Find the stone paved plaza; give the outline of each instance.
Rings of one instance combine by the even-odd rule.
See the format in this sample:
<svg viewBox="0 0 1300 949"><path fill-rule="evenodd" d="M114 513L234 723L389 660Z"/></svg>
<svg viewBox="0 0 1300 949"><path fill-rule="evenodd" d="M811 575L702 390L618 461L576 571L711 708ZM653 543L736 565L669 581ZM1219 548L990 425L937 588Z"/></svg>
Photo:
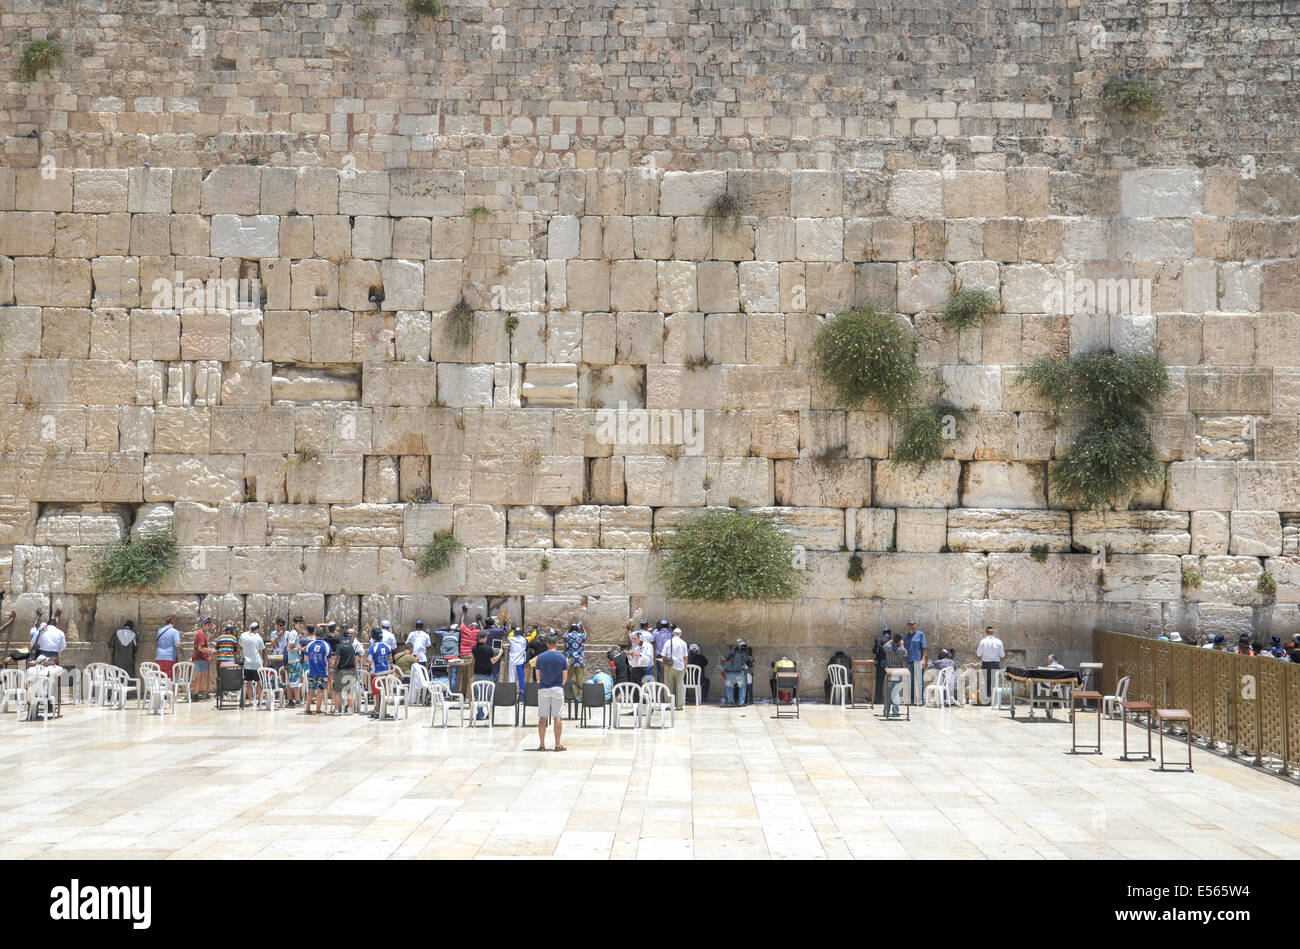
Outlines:
<svg viewBox="0 0 1300 949"><path fill-rule="evenodd" d="M1069 725L1063 721L1026 723L986 709L915 710L911 722L882 722L869 712L805 704L801 719L775 721L772 707L689 709L665 732L565 728L566 753L535 754L536 730L430 728L426 709L399 723L306 716L299 710L218 710L204 702L161 717L67 705L63 720L28 724L11 714L0 720L0 792L7 829L0 858L524 857L617 858L1300 858L1295 785L1218 756L1197 753L1195 773L1155 773L1149 763L1119 763L1119 724L1105 723L1102 757L1069 757Z"/></svg>

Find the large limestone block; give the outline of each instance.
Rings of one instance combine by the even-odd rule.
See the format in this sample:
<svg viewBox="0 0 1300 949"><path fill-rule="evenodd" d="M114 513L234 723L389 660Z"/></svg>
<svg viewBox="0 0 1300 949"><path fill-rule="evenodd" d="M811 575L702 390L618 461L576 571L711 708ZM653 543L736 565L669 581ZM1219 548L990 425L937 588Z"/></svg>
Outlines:
<svg viewBox="0 0 1300 949"><path fill-rule="evenodd" d="M16 303L23 306L66 307L89 307L92 299L92 270L90 261L59 258L19 257L14 262L13 291Z"/></svg>
<svg viewBox="0 0 1300 949"><path fill-rule="evenodd" d="M168 213L172 212L173 178L173 170L169 168L154 168L138 167L130 169L127 173L128 187L127 210L133 213Z"/></svg>
<svg viewBox="0 0 1300 949"><path fill-rule="evenodd" d="M73 211L103 214L128 211L127 190L128 174L125 169L96 169L75 169L73 177Z"/></svg>
<svg viewBox="0 0 1300 949"><path fill-rule="evenodd" d="M856 508L871 505L872 474L870 461L833 455L827 459L805 458L774 461L776 503L781 505L819 507Z"/></svg>
<svg viewBox="0 0 1300 949"><path fill-rule="evenodd" d="M368 362L363 365L362 382L362 405L407 406L432 406L437 398L437 368L435 363L415 362L396 363Z"/></svg>
<svg viewBox="0 0 1300 949"><path fill-rule="evenodd" d="M1278 590L1275 598L1277 603L1300 603L1300 558L1293 556L1289 557L1270 557L1265 563L1265 570L1277 581Z"/></svg>
<svg viewBox="0 0 1300 949"><path fill-rule="evenodd" d="M16 545L13 550L10 578L10 589L17 593L63 593L65 580L65 551L60 547Z"/></svg>
<svg viewBox="0 0 1300 949"><path fill-rule="evenodd" d="M762 516L771 517L782 530L790 535L794 543L809 550L838 551L844 546L845 532L845 516L843 510L837 508L779 507L757 507L751 512Z"/></svg>
<svg viewBox="0 0 1300 949"><path fill-rule="evenodd" d="M8 545L13 544L33 543L39 506L25 499L11 498L0 498L0 544Z"/></svg>
<svg viewBox="0 0 1300 949"><path fill-rule="evenodd" d="M1185 511L1208 510L1230 510L1236 506L1237 482L1237 467L1231 462L1196 462L1174 462L1168 466L1167 487L1165 507L1174 510Z"/></svg>
<svg viewBox="0 0 1300 949"><path fill-rule="evenodd" d="M204 547L217 545L219 533L219 506L179 500L174 505L174 526L178 545L184 547ZM263 522L263 537L259 540L243 544L240 546L254 546L265 542L265 526ZM238 508L244 505L230 504L231 508Z"/></svg>
<svg viewBox="0 0 1300 949"><path fill-rule="evenodd" d="M896 534L896 547L899 552L938 553L946 545L947 513L945 509L902 508L897 511Z"/></svg>
<svg viewBox="0 0 1300 949"><path fill-rule="evenodd" d="M359 456L352 455L330 454L314 460L293 459L287 466L285 479L287 500L291 503L358 503L362 501L363 475L364 470Z"/></svg>
<svg viewBox="0 0 1300 949"><path fill-rule="evenodd" d="M1229 537L1229 516L1228 512L1212 511L1195 511L1190 513L1191 555L1223 555L1228 553Z"/></svg>
<svg viewBox="0 0 1300 949"><path fill-rule="evenodd" d="M217 533L216 543L225 546L254 546L267 543L267 513L268 505L264 503L223 503L218 506Z"/></svg>
<svg viewBox="0 0 1300 949"><path fill-rule="evenodd" d="M874 507L956 507L958 503L958 485L961 473L961 463L954 460L942 460L926 467L924 471L918 472L912 467L888 461L874 462Z"/></svg>
<svg viewBox="0 0 1300 949"><path fill-rule="evenodd" d="M330 539L330 508L325 505L266 503L266 538L264 543L271 546L288 547L304 547L327 546Z"/></svg>
<svg viewBox="0 0 1300 949"><path fill-rule="evenodd" d="M1098 599L1097 567L1096 559L1091 555L1050 553L1044 562L1037 562L1026 553L989 553L988 558L988 599L1001 600L1094 601Z"/></svg>
<svg viewBox="0 0 1300 949"><path fill-rule="evenodd" d="M621 550L556 549L549 554L550 566L545 572L546 593L582 596L624 595L626 588L626 554Z"/></svg>
<svg viewBox="0 0 1300 949"><path fill-rule="evenodd" d="M242 217L225 213L212 216L210 238L212 255L220 257L236 257L248 259L259 259L279 256L279 217L271 215L257 215Z"/></svg>
<svg viewBox="0 0 1300 949"><path fill-rule="evenodd" d="M214 168L202 182L200 208L174 207L177 210L198 210L205 214L218 214L257 215L260 209L262 168L256 166L240 165L231 165Z"/></svg>
<svg viewBox="0 0 1300 949"><path fill-rule="evenodd" d="M947 527L947 545L954 551L1026 552L1037 545L1044 545L1052 552L1067 552L1071 548L1070 515L1062 511L1032 511L1005 509L955 509L948 512Z"/></svg>
<svg viewBox="0 0 1300 949"><path fill-rule="evenodd" d="M452 532L453 526L454 509L452 505L433 503L409 503L404 506L403 519L403 544L409 548L418 548L432 541L436 534Z"/></svg>
<svg viewBox="0 0 1300 949"><path fill-rule="evenodd" d="M1112 237L1119 259L1143 261L1178 260L1189 260L1194 254L1194 236L1191 220L1121 218L1112 221Z"/></svg>
<svg viewBox="0 0 1300 949"><path fill-rule="evenodd" d="M1191 551L1190 515L1184 512L1168 511L1113 511L1091 512L1082 511L1074 513L1073 528L1074 543L1092 550L1107 548L1116 553L1153 554L1185 554Z"/></svg>
<svg viewBox="0 0 1300 949"><path fill-rule="evenodd" d="M767 458L710 458L706 470L706 504L751 507L761 507L773 504L773 463Z"/></svg>
<svg viewBox="0 0 1300 949"><path fill-rule="evenodd" d="M848 512L854 515L854 549L861 551L887 551L895 548L896 511L888 508L862 508L854 512Z"/></svg>
<svg viewBox="0 0 1300 949"><path fill-rule="evenodd" d="M945 398L960 409L978 411L984 414L1002 407L1002 374L999 366L943 366L942 370Z"/></svg>
<svg viewBox="0 0 1300 949"><path fill-rule="evenodd" d="M577 366L573 364L537 364L526 365L521 395L527 407L576 407L578 403L578 387Z"/></svg>
<svg viewBox="0 0 1300 949"><path fill-rule="evenodd" d="M943 176L943 201L944 215L949 218L1002 218L1006 213L1006 189L1004 173L999 171L955 170Z"/></svg>
<svg viewBox="0 0 1300 949"><path fill-rule="evenodd" d="M600 508L600 535L599 546L604 549L622 550L627 549L651 549L653 512L651 508L640 506L605 506Z"/></svg>
<svg viewBox="0 0 1300 949"><path fill-rule="evenodd" d="M1282 528L1280 515L1275 511L1233 511L1231 513L1230 554L1237 555L1267 557L1280 555L1282 551Z"/></svg>
<svg viewBox="0 0 1300 949"><path fill-rule="evenodd" d="M195 500L209 503L244 500L244 458L239 455L211 455L150 454L145 461L143 475L144 496L146 500L157 501Z"/></svg>
<svg viewBox="0 0 1300 949"><path fill-rule="evenodd" d="M554 515L554 546L564 548L594 548L599 546L600 522L600 507L596 505L576 505L563 508Z"/></svg>
<svg viewBox="0 0 1300 949"><path fill-rule="evenodd" d="M548 548L554 546L554 518L545 508L529 505L520 507L512 507L507 510L507 543L512 548Z"/></svg>
<svg viewBox="0 0 1300 949"><path fill-rule="evenodd" d="M540 550L496 549L478 549L468 551L466 586L472 590L491 590L496 594L511 596L521 596L535 593L544 587L546 571L540 568L544 557L551 558L552 554Z"/></svg>
<svg viewBox="0 0 1300 949"><path fill-rule="evenodd" d="M1181 559L1171 555L1124 555L1120 554L1108 559L1104 569L1105 576L1104 597L1108 602L1121 601L1136 601L1177 600L1182 591Z"/></svg>
<svg viewBox="0 0 1300 949"><path fill-rule="evenodd" d="M302 553L302 590L311 592L332 593L370 594L380 589L379 549L371 547L316 547L304 549Z"/></svg>
<svg viewBox="0 0 1300 949"><path fill-rule="evenodd" d="M465 202L464 171L458 171L413 168L409 169L396 169L389 172L389 215L394 216L449 217L463 214Z"/></svg>
<svg viewBox="0 0 1300 949"><path fill-rule="evenodd" d="M883 553L863 553L864 577L855 590L857 596L904 600L912 602L938 600L984 600L988 577L988 571L984 556L972 554ZM846 561L838 560L842 570Z"/></svg>
<svg viewBox="0 0 1300 949"><path fill-rule="evenodd" d="M953 276L944 262L919 260L906 265L900 265L897 272L898 307L900 312L910 314L918 313L924 310L935 310L941 308L951 294Z"/></svg>
<svg viewBox="0 0 1300 949"><path fill-rule="evenodd" d="M1121 173L1121 205L1123 215L1134 218L1181 218L1196 217L1203 213L1204 184L1199 168L1143 168Z"/></svg>
<svg viewBox="0 0 1300 949"><path fill-rule="evenodd" d="M1201 413L1253 412L1259 414L1269 414L1272 403L1272 372L1268 369L1243 369L1214 367L1190 368L1187 375L1189 407L1191 411Z"/></svg>
<svg viewBox="0 0 1300 949"><path fill-rule="evenodd" d="M715 202L727 192L727 173L722 171L705 172L665 172L660 183L660 216L708 215Z"/></svg>
<svg viewBox="0 0 1300 949"><path fill-rule="evenodd" d="M962 506L980 508L1004 508L1029 509L1046 507L1045 480L1045 465L1041 463L995 462L970 462L962 471Z"/></svg>
<svg viewBox="0 0 1300 949"><path fill-rule="evenodd" d="M1236 474L1236 504L1216 505L1204 505L1221 509L1234 507L1246 510L1300 511L1300 462L1239 462L1232 466Z"/></svg>
<svg viewBox="0 0 1300 949"><path fill-rule="evenodd" d="M37 502L50 501L87 502L141 502L143 458L137 453L72 452L65 455L52 456L42 452L10 452L0 456L0 497L21 498Z"/></svg>
<svg viewBox="0 0 1300 949"><path fill-rule="evenodd" d="M842 218L823 218L801 217L795 219L795 233L796 259L804 261L839 261L844 259L844 223Z"/></svg>
<svg viewBox="0 0 1300 949"><path fill-rule="evenodd" d="M350 546L367 546L396 547L402 544L404 504L354 504L350 505L334 505L330 508L331 536L335 538L335 542Z"/></svg>
<svg viewBox="0 0 1300 949"><path fill-rule="evenodd" d="M493 401L493 366L442 363L437 376L438 400L442 405L454 408L463 408L473 406L491 406ZM576 393L576 378L573 386Z"/></svg>
<svg viewBox="0 0 1300 949"><path fill-rule="evenodd" d="M941 218L944 213L944 189L941 173L937 171L909 170L899 170L890 184L887 208L890 215L904 219L927 218Z"/></svg>
<svg viewBox="0 0 1300 949"><path fill-rule="evenodd" d="M1183 564L1201 573L1202 581L1199 587L1187 589L1186 595L1189 599L1221 603L1252 604L1262 603L1263 597L1255 590L1261 570L1260 562L1256 557L1205 556L1184 558Z"/></svg>
<svg viewBox="0 0 1300 949"><path fill-rule="evenodd" d="M699 507L706 503L704 484L707 472L707 459L703 457L689 457L673 458L654 456L627 457L626 470L627 502L633 505Z"/></svg>

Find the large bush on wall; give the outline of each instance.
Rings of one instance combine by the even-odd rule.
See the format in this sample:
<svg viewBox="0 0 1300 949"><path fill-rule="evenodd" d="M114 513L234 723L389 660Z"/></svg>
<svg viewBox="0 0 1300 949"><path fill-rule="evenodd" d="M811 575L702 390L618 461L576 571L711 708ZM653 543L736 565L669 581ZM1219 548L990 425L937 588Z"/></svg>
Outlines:
<svg viewBox="0 0 1300 949"><path fill-rule="evenodd" d="M1016 383L1030 386L1057 411L1087 412L1088 418L1078 436L1051 474L1056 495L1067 504L1082 509L1097 510L1126 502L1140 485L1157 482L1163 470L1152 443L1146 415L1169 387L1167 370L1158 357L1150 354L1117 354L1110 350L1059 361L1044 358L1031 365Z"/></svg>
<svg viewBox="0 0 1300 949"><path fill-rule="evenodd" d="M685 522L674 537L665 543L660 569L668 597L719 602L738 599L788 599L796 594L803 576L795 565L796 553L790 537L769 518L747 512L731 510L713 510L698 515Z"/></svg>
<svg viewBox="0 0 1300 949"><path fill-rule="evenodd" d="M921 376L916 362L917 342L912 331L890 315L864 307L857 307L830 318L817 333L811 352L814 367L843 407L853 409L869 404L880 410L893 411L906 407L911 403Z"/></svg>
<svg viewBox="0 0 1300 949"><path fill-rule="evenodd" d="M162 529L135 539L128 535L119 541L99 549L91 566L89 577L94 592L104 592L134 589L152 589L158 587L167 574L176 567L179 559L175 536L170 530Z"/></svg>

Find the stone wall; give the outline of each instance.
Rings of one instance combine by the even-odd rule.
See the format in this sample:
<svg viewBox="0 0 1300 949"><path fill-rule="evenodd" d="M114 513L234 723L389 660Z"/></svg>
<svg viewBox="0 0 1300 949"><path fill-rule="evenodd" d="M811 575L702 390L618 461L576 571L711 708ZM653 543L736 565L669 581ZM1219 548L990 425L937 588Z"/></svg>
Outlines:
<svg viewBox="0 0 1300 949"><path fill-rule="evenodd" d="M24 630L35 606L63 606L75 639L102 638L128 616L152 630L166 612L242 622L294 613L359 622L443 622L462 600L554 625L581 613L602 640L632 615L673 617L712 652L724 636L749 638L763 663L784 651L803 661L811 684L834 647L860 654L878 627L911 619L967 656L988 623L1031 660L1086 657L1092 629L1300 632L1300 276L1294 114L1283 93L1296 43L1276 4L1235 5L1232 18L1180 7L1108 21L1100 4L1007 11L951 0L871 11L692 5L458 6L439 24L409 23L396 2L341 6L273 3L132 4L141 17L19 4L3 16L7 65L31 37L55 32L69 52L52 78L0 85L0 587ZM1078 430L1014 383L1028 361L1107 348L1158 351L1175 381L1151 422L1166 477L1118 512L1063 511L1048 493L1048 471ZM894 312L918 333L926 393L970 411L945 460L918 475L889 461L899 428L884 412L839 410L808 369L807 348L824 316L861 303ZM655 572L655 541L710 504L770 510L803 548L804 595L792 602L719 606L666 602ZM87 576L96 545L169 522L180 538L182 566L152 595L94 595ZM1115 69L1144 74L1166 99L1159 123L1117 119L1099 108L1100 83ZM983 329L948 331L937 318L955 283L998 293L1004 311ZM466 546L446 572L424 580L413 569L418 547L446 529ZM1051 290L1089 283L1112 302L1078 307ZM1279 581L1275 599L1254 592L1263 568ZM455 307L464 299L473 330L460 342ZM865 578L846 579L850 551L862 553ZM736 200L738 220L715 215L721 195ZM1183 589L1184 566L1202 573L1201 587Z"/></svg>

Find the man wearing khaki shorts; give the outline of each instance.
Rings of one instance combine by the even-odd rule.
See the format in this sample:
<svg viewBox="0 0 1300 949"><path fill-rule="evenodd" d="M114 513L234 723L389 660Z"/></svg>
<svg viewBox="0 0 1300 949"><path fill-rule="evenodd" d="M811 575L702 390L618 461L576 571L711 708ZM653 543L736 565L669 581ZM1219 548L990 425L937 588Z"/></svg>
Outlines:
<svg viewBox="0 0 1300 949"><path fill-rule="evenodd" d="M555 752L567 750L561 743L562 719L564 704L564 687L568 674L568 663L564 655L559 651L560 638L552 635L547 641L547 651L537 656L535 663L538 679L539 751L545 751L545 737L548 719L554 719Z"/></svg>

